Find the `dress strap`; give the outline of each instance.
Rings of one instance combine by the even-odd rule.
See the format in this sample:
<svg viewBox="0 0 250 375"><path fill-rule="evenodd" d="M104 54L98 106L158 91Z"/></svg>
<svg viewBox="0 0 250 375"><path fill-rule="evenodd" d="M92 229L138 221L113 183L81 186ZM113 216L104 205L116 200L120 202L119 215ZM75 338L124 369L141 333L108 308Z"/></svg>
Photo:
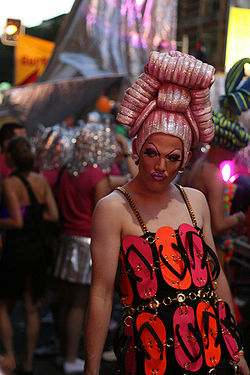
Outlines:
<svg viewBox="0 0 250 375"><path fill-rule="evenodd" d="M175 185L180 191L185 202L189 212L192 222L194 227L198 227L195 215L190 203L190 202L183 187L181 185L175 184Z"/></svg>
<svg viewBox="0 0 250 375"><path fill-rule="evenodd" d="M121 192L126 198L137 219L144 233L149 233L149 232L138 210L133 200L128 192L122 187L118 187L114 190L117 190Z"/></svg>

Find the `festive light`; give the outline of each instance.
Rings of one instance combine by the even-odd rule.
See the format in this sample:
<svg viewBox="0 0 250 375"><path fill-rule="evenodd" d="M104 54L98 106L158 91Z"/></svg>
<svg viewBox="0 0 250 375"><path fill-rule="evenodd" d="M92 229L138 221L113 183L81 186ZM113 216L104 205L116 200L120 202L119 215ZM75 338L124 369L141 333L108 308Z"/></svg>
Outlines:
<svg viewBox="0 0 250 375"><path fill-rule="evenodd" d="M220 165L220 170L222 177L225 182L232 182L232 183L238 178L238 174L235 174L234 167L234 161L233 161L225 160L227 161L223 161Z"/></svg>

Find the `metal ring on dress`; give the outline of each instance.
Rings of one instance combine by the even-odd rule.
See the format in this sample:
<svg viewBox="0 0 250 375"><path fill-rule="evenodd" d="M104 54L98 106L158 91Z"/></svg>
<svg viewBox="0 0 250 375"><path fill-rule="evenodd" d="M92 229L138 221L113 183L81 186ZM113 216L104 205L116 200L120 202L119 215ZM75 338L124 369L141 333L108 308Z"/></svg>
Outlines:
<svg viewBox="0 0 250 375"><path fill-rule="evenodd" d="M158 300L155 299L149 302L149 306L151 309L155 309L155 310L159 307L160 303Z"/></svg>
<svg viewBox="0 0 250 375"><path fill-rule="evenodd" d="M213 374L211 375L216 375L216 369L215 368L211 368L207 373L208 375Z"/></svg>
<svg viewBox="0 0 250 375"><path fill-rule="evenodd" d="M148 236L146 239L146 240L149 244L153 244L155 242L155 238L152 236Z"/></svg>
<svg viewBox="0 0 250 375"><path fill-rule="evenodd" d="M169 297L165 297L163 300L163 304L166 306L168 306L172 303L172 299Z"/></svg>
<svg viewBox="0 0 250 375"><path fill-rule="evenodd" d="M169 347L173 347L174 345L174 339L172 338L168 338L166 341L166 346Z"/></svg>
<svg viewBox="0 0 250 375"><path fill-rule="evenodd" d="M189 296L190 300L194 301L195 299L196 301L197 296L194 292L190 292L188 296Z"/></svg>
<svg viewBox="0 0 250 375"><path fill-rule="evenodd" d="M131 325L127 323L127 319L130 318L131 318L132 322L133 321L133 317L129 315L124 319L124 323L127 327L131 327Z"/></svg>
<svg viewBox="0 0 250 375"><path fill-rule="evenodd" d="M144 310L144 306L143 305L139 305L136 310L139 312L143 312Z"/></svg>

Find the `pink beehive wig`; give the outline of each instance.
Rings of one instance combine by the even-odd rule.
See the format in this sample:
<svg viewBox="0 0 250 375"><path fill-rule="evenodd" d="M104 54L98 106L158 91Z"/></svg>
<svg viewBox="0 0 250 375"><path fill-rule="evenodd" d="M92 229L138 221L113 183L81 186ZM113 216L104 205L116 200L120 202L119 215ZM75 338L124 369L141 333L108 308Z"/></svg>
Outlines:
<svg viewBox="0 0 250 375"><path fill-rule="evenodd" d="M155 51L150 54L149 62L144 66L144 73L141 74L133 85L127 89L120 107L117 117L117 121L130 127L129 137L135 138L136 153L139 155L142 147L146 140L151 134L158 133L163 133L173 135L178 137L182 140L184 147L184 154L183 167L187 159L189 149L196 146L198 142L203 142L208 143L213 139L214 133L214 128L212 120L212 112L210 100L210 93L209 89L214 81L214 67L208 64L204 63L190 55L185 54L178 51L172 51L168 53L160 53Z"/></svg>

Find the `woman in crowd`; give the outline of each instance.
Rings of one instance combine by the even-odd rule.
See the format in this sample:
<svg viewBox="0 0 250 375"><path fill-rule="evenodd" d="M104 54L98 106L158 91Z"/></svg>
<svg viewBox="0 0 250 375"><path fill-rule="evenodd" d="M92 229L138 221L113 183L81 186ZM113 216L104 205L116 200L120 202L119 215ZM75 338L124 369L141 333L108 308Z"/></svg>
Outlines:
<svg viewBox="0 0 250 375"><path fill-rule="evenodd" d="M67 167L64 169L56 188L56 193L61 215L61 232L59 242L59 247L55 262L54 276L55 304L55 320L60 346L61 359L63 363L63 369L66 374L83 371L84 362L79 356L79 346L85 312L87 307L89 294L89 287L91 279L90 231L92 215L96 202L110 192L109 184L107 174L100 168L95 168L91 165L87 165L85 169L76 176L71 173Z"/></svg>
<svg viewBox="0 0 250 375"><path fill-rule="evenodd" d="M21 373L26 374L32 374L32 364L34 352L39 333L40 321L38 310L41 298L44 294L47 263L47 245L44 240L45 236L45 221L57 222L58 218L58 210L51 190L45 178L41 175L32 171L34 159L28 140L22 137L15 137L8 144L6 156L8 166L12 169L12 174L2 182L8 213L7 217L0 218L0 227L5 229L3 244L3 251L0 263L0 337L4 350L4 357L1 364L8 370L14 370L16 365L13 344L13 333L10 318L11 310L17 300L22 298L26 320L26 328L25 357L23 361Z"/></svg>
<svg viewBox="0 0 250 375"><path fill-rule="evenodd" d="M209 95L209 89L214 79L214 68L188 55L176 51L168 53L152 52L144 72L126 92L116 120L131 127L130 136L135 138L133 142L134 157L139 169L137 176L121 188L113 192L98 203L94 212L92 228L92 246L93 270L90 300L85 333L85 350L86 354L85 375L97 375L109 322L115 283L119 292L123 309L122 324L114 346L123 373L132 375L145 374L150 375L177 374L235 374L240 369L241 374L249 375L249 370L244 357L239 330L235 323L233 306L229 287L224 274L219 265L211 232L209 209L204 195L199 191L189 188L184 189L171 183L191 157L190 148L201 142L210 142L214 133Z"/></svg>

